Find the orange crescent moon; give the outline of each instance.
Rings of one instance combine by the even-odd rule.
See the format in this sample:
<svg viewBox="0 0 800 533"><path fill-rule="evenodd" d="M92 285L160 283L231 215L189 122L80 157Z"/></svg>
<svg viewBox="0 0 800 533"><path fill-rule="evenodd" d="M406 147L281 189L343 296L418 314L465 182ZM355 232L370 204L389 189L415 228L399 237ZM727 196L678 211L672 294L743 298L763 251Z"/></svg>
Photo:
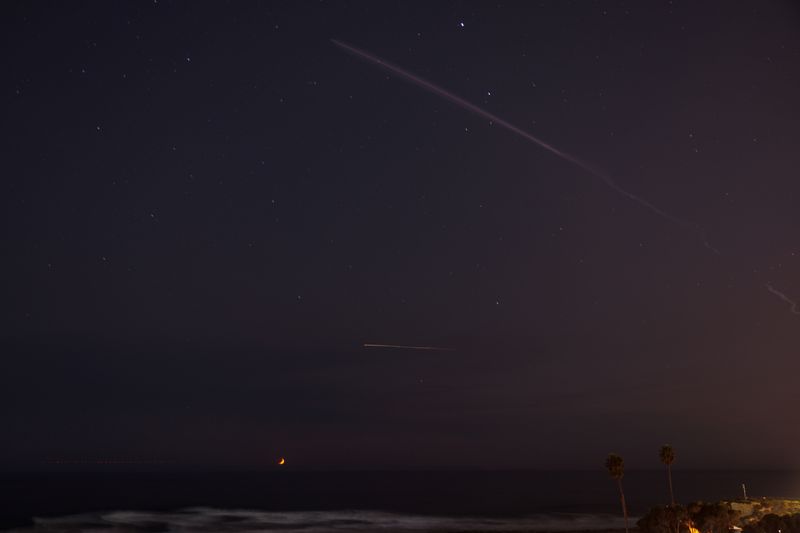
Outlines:
<svg viewBox="0 0 800 533"><path fill-rule="evenodd" d="M283 465L285 464L285 460L282 456L278 461L278 465Z"/></svg>

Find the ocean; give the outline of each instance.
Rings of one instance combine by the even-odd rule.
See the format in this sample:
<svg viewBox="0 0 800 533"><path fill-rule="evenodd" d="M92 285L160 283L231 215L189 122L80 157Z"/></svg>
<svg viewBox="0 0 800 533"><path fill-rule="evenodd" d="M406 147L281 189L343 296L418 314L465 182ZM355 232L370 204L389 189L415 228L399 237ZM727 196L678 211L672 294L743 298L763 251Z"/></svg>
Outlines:
<svg viewBox="0 0 800 533"><path fill-rule="evenodd" d="M190 473L184 472L68 472L8 473L0 475L0 529L22 532L215 532L247 533L259 531L316 532L529 531L613 531L624 527L615 484L604 471L407 471L309 472L287 471ZM800 473L783 471L718 471L674 470L673 475L676 497L680 502L739 498L745 482L750 497L800 497ZM668 492L665 471L628 471L623 481L633 523L649 506L668 502Z"/></svg>

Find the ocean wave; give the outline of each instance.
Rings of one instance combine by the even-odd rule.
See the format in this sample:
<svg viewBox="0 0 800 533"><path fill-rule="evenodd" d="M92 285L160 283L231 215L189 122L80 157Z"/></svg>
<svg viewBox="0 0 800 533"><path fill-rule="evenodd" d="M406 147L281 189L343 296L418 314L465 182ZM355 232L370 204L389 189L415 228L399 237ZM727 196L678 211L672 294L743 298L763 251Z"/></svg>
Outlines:
<svg viewBox="0 0 800 533"><path fill-rule="evenodd" d="M624 528L623 518L617 516L596 514L543 514L512 518L433 516L392 513L377 511L298 511L286 512L220 509L199 507L167 512L139 511L117 511L90 513L51 518L36 518L32 527L12 530L17 533L173 533L256 533L261 532L302 533L363 533L371 530L386 533L423 532L559 532L613 530Z"/></svg>

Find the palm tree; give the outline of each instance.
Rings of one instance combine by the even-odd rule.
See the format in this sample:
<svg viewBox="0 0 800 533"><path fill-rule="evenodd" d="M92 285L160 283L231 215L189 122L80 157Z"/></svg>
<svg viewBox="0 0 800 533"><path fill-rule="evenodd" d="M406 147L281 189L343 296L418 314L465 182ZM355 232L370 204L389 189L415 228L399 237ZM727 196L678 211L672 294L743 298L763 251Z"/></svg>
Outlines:
<svg viewBox="0 0 800 533"><path fill-rule="evenodd" d="M627 509L622 484L622 480L624 473L624 462L622 457L611 452L606 458L605 465L612 479L616 480L620 494L620 498L625 524L625 529L626 533L629 532Z"/></svg>
<svg viewBox="0 0 800 533"><path fill-rule="evenodd" d="M675 461L675 456L674 449L668 444L666 444L661 447L659 455L662 463L666 465L668 475L668 479L671 502L671 505L675 506L675 502L671 474L671 464Z"/></svg>

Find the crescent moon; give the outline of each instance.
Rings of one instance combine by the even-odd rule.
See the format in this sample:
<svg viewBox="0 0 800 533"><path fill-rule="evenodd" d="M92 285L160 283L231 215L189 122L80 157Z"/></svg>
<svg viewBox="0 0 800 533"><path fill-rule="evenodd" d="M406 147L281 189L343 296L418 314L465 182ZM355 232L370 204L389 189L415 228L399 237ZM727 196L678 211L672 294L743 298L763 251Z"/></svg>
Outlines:
<svg viewBox="0 0 800 533"><path fill-rule="evenodd" d="M280 457L277 463L279 465L284 465L285 463L285 458L281 457Z"/></svg>

